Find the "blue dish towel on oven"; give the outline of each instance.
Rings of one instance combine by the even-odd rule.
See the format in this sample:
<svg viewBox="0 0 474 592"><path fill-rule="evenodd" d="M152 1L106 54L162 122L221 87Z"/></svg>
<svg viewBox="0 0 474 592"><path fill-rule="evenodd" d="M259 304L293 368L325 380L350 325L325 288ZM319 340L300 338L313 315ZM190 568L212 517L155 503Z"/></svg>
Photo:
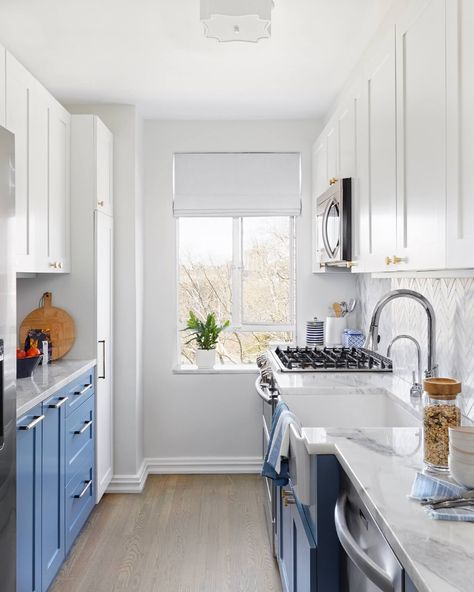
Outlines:
<svg viewBox="0 0 474 592"><path fill-rule="evenodd" d="M287 457L289 452L289 430L292 423L297 424L299 429L299 423L296 417L289 409L285 402L280 401L275 410L273 417L269 442L262 468L261 474L266 477L273 480L276 486L283 486L287 484L289 480L289 465Z"/></svg>

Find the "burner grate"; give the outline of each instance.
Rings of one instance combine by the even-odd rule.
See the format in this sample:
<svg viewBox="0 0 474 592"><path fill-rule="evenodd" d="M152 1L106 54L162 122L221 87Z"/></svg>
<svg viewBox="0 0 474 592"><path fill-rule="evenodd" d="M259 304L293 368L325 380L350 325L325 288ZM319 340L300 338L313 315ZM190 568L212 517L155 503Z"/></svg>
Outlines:
<svg viewBox="0 0 474 592"><path fill-rule="evenodd" d="M377 372L392 372L392 361L376 352L361 348L342 348L288 347L277 347L273 352L281 370L297 372L306 371L345 371L362 372L366 371Z"/></svg>

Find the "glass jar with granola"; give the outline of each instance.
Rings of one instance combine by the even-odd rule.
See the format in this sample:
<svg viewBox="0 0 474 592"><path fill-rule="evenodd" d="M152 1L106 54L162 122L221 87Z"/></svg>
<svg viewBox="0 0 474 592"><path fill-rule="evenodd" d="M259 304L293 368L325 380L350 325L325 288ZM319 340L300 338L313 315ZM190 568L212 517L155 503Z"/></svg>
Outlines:
<svg viewBox="0 0 474 592"><path fill-rule="evenodd" d="M461 390L461 383L455 379L447 378L429 378L424 381L423 412L424 463L429 470L444 472L448 470L449 438L448 428L461 426L461 413L457 398Z"/></svg>

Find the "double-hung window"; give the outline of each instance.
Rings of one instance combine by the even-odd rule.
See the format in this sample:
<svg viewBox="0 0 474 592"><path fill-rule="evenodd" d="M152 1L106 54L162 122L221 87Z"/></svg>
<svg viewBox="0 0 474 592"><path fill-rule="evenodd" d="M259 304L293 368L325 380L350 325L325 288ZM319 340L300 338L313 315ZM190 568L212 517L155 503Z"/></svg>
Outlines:
<svg viewBox="0 0 474 592"><path fill-rule="evenodd" d="M224 364L243 364L255 362L257 356L274 343L289 343L295 340L295 218L299 211L299 155L291 154L198 154L175 155L175 170L174 212L177 217L178 289L178 339L179 357L182 364L195 362L195 344L190 342L184 329L190 309L203 319L210 312L215 313L219 322L230 321L230 326L221 334L217 351L218 361ZM275 184L274 174L279 176ZM282 178L282 168L286 171Z"/></svg>

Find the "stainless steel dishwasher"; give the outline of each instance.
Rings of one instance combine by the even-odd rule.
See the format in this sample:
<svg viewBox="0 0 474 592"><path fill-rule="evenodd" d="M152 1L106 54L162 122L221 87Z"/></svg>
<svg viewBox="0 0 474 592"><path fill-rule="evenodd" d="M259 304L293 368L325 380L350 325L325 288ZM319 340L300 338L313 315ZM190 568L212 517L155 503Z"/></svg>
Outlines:
<svg viewBox="0 0 474 592"><path fill-rule="evenodd" d="M403 569L392 549L374 520L348 477L344 475L340 494L335 509L335 521L336 529L343 551L341 560L342 592L403 592Z"/></svg>

